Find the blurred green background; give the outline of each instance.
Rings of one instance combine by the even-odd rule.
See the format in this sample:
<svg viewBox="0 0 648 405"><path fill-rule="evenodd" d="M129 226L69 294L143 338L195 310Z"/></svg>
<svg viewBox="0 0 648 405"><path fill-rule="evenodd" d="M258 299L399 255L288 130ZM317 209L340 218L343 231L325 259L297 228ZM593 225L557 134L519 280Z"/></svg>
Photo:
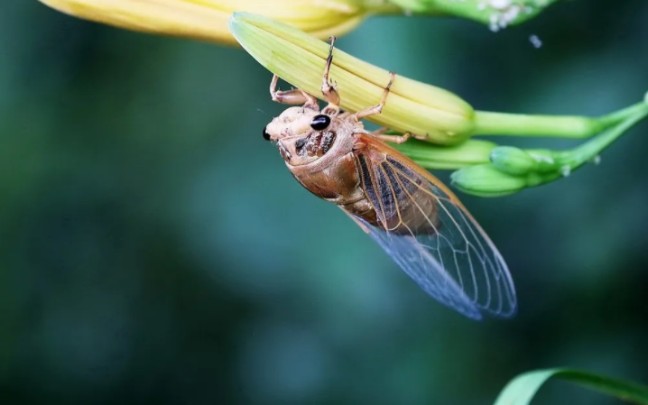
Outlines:
<svg viewBox="0 0 648 405"><path fill-rule="evenodd" d="M528 369L568 365L648 383L648 164L648 123L642 123L604 153L600 166L589 165L557 183L499 199L462 198L499 247L513 272L519 294L519 314L512 320L471 321L431 300L410 281L369 238L336 208L311 196L293 180L275 149L261 138L262 127L283 108L271 102L266 91L271 75L240 49L132 33L69 18L32 1L4 1L0 18L0 399L5 403L229 403L274 404L310 403L489 404L509 379ZM494 34L481 25L454 19L374 18L338 42L339 47L370 62L456 92L481 110L600 115L637 102L648 89L648 1L623 2L563 1L526 25ZM557 382L539 395L538 403L606 404L612 400ZM573 142L530 140L521 145L567 147ZM544 44L536 50L528 39L534 33Z"/></svg>

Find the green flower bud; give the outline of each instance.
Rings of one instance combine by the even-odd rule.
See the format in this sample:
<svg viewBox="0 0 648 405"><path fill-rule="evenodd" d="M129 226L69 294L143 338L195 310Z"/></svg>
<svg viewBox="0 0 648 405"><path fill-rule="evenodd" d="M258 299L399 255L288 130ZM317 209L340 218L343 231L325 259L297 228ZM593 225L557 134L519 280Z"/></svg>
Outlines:
<svg viewBox="0 0 648 405"><path fill-rule="evenodd" d="M493 148L490 157L493 166L502 172L513 175L524 175L535 169L537 161L525 151L516 147L506 146Z"/></svg>
<svg viewBox="0 0 648 405"><path fill-rule="evenodd" d="M408 156L421 166L430 169L458 169L467 166L488 163L491 151L495 148L495 144L489 141L479 140L468 140L458 145L448 146L438 146L432 145L428 142L411 139L404 143L391 145L396 149Z"/></svg>
<svg viewBox="0 0 648 405"><path fill-rule="evenodd" d="M535 162L535 166L534 168L535 172L543 174L554 172L565 165L564 158L564 152L545 149L534 149L525 151Z"/></svg>
<svg viewBox="0 0 648 405"><path fill-rule="evenodd" d="M499 170L493 164L483 164L466 167L452 173L451 178L452 184L462 191L471 194L482 197L496 197L516 193L526 188L527 184L526 178L505 173Z"/></svg>

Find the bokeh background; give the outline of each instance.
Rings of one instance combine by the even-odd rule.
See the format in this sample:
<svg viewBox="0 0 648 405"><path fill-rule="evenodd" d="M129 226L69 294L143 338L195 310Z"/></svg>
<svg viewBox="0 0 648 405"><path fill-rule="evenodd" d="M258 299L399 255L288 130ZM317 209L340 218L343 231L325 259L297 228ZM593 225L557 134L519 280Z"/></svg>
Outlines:
<svg viewBox="0 0 648 405"><path fill-rule="evenodd" d="M266 91L271 75L240 49L127 32L70 18L32 1L3 2L0 23L0 397L3 403L222 403L277 404L317 403L489 404L510 378L529 369L568 365L648 383L648 122L636 127L603 154L601 164L587 166L562 181L505 198L481 199L460 195L505 255L517 284L520 312L513 320L470 321L429 299L338 209L309 195L291 178L275 149L261 138L262 127L283 108L271 102ZM450 19L374 18L338 42L339 47L368 61L458 93L479 109L560 114L603 114L638 101L648 89L648 3L643 0L619 2L563 1L528 24L496 33L472 22ZM607 404L613 401L566 384L554 383L540 394L537 403ZM529 140L522 145L568 147L574 142ZM537 50L528 39L536 34L544 44Z"/></svg>

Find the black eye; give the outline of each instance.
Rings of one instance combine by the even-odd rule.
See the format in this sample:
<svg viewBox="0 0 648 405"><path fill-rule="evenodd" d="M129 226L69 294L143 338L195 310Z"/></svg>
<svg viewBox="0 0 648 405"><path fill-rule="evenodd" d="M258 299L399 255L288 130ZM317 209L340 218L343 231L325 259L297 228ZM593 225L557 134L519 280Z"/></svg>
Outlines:
<svg viewBox="0 0 648 405"><path fill-rule="evenodd" d="M320 131L325 129L329 126L330 122L330 117L326 115L321 114L314 117L310 125L315 130Z"/></svg>
<svg viewBox="0 0 648 405"><path fill-rule="evenodd" d="M265 127L263 130L263 138L268 141L270 140L270 136Z"/></svg>

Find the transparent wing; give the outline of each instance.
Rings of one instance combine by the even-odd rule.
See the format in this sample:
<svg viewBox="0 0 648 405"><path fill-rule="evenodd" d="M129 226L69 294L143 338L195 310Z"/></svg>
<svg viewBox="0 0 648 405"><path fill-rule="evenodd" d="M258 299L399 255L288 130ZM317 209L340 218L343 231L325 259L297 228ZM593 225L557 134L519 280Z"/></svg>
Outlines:
<svg viewBox="0 0 648 405"><path fill-rule="evenodd" d="M424 291L444 304L471 318L480 319L483 311L498 316L511 316L516 310L516 298L513 282L505 262L490 239L458 200L446 187L430 174L393 149L364 134L360 146L355 152L363 189L367 198L376 211L375 220L352 215L371 236Z"/></svg>

